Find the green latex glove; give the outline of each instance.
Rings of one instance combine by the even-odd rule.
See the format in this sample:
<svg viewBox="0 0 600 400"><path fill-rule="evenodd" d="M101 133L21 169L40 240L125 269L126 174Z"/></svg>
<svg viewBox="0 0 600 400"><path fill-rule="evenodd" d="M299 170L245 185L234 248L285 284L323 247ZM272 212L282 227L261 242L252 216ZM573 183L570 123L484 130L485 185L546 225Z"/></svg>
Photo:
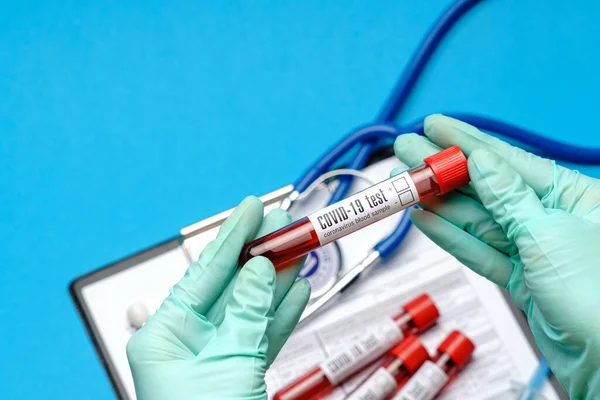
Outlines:
<svg viewBox="0 0 600 400"><path fill-rule="evenodd" d="M425 120L425 137L412 134L399 137L394 146L398 158L409 166L420 164L425 157L453 145L459 146L468 158L468 165L472 183L460 190L426 202L421 210L412 211L412 219L416 226L435 242L471 269L509 291L513 300L527 315L535 340L561 384L572 399L600 399L600 181L557 165L553 161L538 157L485 134L465 123L439 115L432 115Z"/></svg>
<svg viewBox="0 0 600 400"><path fill-rule="evenodd" d="M300 266L291 267L276 275L272 263L264 257L253 258L240 270L237 261L243 245L247 242L290 223L290 215L276 208L263 219L263 204L256 197L249 197L242 202L220 228L218 237L205 248L198 261L191 264L184 277L171 289L170 294L158 310L139 331L134 334L127 345L127 354L134 380L137 400L231 399L242 400L267 399L265 373L296 325L310 295L310 285L305 279L294 282Z"/></svg>

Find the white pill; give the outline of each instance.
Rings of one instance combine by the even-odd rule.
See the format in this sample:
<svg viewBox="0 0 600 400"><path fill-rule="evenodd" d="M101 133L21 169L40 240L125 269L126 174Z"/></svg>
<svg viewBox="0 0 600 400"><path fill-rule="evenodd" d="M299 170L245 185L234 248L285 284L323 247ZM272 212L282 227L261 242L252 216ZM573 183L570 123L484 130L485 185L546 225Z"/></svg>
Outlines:
<svg viewBox="0 0 600 400"><path fill-rule="evenodd" d="M140 329L147 321L149 317L149 312L147 308L143 303L137 303L130 306L127 311L127 318L130 325L136 329Z"/></svg>

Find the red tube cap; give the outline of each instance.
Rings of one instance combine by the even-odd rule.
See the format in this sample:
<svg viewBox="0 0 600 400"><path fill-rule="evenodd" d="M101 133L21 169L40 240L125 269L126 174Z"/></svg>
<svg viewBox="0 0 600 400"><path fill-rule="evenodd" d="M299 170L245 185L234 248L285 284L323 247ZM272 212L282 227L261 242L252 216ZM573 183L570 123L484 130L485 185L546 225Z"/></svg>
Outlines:
<svg viewBox="0 0 600 400"><path fill-rule="evenodd" d="M428 352L419 339L415 335L410 335L400 342L400 343L390 350L390 354L401 360L404 366L411 374L417 371L422 365L430 357Z"/></svg>
<svg viewBox="0 0 600 400"><path fill-rule="evenodd" d="M470 182L467 160L460 148L456 146L453 146L424 159L424 161L433 172L440 187L440 195L444 194L457 188L465 185Z"/></svg>
<svg viewBox="0 0 600 400"><path fill-rule="evenodd" d="M406 312L410 314L413 322L419 331L424 331L435 323L439 316L439 311L430 297L426 294L422 294L408 303L403 307Z"/></svg>
<svg viewBox="0 0 600 400"><path fill-rule="evenodd" d="M452 331L449 335L440 345L438 349L438 353L446 353L455 364L461 369L468 363L475 348L475 347L471 340L459 331Z"/></svg>

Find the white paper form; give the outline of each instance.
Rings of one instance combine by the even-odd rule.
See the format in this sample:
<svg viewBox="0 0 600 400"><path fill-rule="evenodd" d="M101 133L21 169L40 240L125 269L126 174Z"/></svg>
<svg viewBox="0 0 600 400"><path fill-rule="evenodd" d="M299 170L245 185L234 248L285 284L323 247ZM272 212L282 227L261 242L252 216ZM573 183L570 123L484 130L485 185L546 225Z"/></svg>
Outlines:
<svg viewBox="0 0 600 400"><path fill-rule="evenodd" d="M314 327L309 326L292 336L267 374L268 391L271 396L283 387L353 340L363 327L384 316L391 316L397 313L401 305L423 292L430 294L440 311L441 316L437 325L420 337L427 348L434 355L437 346L451 330L458 329L468 335L476 344L476 350L470 364L444 392L440 399L489 399L509 391L514 381L523 382L537 366L537 359L498 289L471 272L426 239L416 230L409 241L421 243L399 257L409 261L400 268L389 268L374 274L352 293L348 293L348 298L317 321ZM351 384L327 397L331 399L340 398L355 386ZM544 394L549 399L559 399L549 384Z"/></svg>

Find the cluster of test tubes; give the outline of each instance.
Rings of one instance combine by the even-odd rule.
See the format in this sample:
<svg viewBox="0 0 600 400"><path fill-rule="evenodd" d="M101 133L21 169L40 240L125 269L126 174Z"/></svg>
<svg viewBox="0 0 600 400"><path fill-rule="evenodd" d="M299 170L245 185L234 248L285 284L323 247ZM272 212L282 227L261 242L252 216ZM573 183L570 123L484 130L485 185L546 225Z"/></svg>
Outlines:
<svg viewBox="0 0 600 400"><path fill-rule="evenodd" d="M471 340L459 331L452 331L438 347L433 358L417 336L436 324L439 317L438 309L428 294L422 294L404 305L399 313L391 318L385 318L373 324L362 334L345 348L329 357L316 367L275 394L274 400L315 400L324 399L339 386L347 382L369 368L376 368L345 398L351 400L432 400L467 365L475 348Z"/></svg>

